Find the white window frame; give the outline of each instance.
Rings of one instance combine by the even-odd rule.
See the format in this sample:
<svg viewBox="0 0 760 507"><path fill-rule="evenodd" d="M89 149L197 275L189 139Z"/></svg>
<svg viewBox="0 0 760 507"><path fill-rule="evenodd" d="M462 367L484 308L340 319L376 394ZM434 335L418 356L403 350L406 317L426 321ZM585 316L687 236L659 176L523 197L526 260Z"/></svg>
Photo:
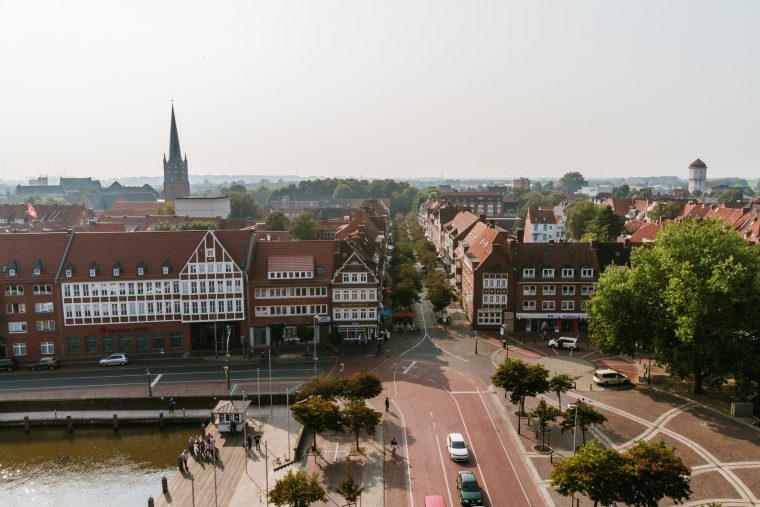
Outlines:
<svg viewBox="0 0 760 507"><path fill-rule="evenodd" d="M562 268L562 270L561 274L562 278L573 278L574 276L574 269L572 268Z"/></svg>
<svg viewBox="0 0 760 507"><path fill-rule="evenodd" d="M593 278L593 268L581 268L581 278Z"/></svg>
<svg viewBox="0 0 760 507"><path fill-rule="evenodd" d="M547 311L547 310L551 311L555 310L555 301L551 300L547 301L542 301L542 309L543 311Z"/></svg>
<svg viewBox="0 0 760 507"><path fill-rule="evenodd" d="M9 334L21 334L27 332L27 321L8 321L8 330Z"/></svg>
<svg viewBox="0 0 760 507"><path fill-rule="evenodd" d="M535 268L524 268L523 271L523 278L535 278Z"/></svg>
<svg viewBox="0 0 760 507"><path fill-rule="evenodd" d="M554 278L555 276L555 272L554 268L542 268L542 278L546 279L547 278Z"/></svg>
<svg viewBox="0 0 760 507"><path fill-rule="evenodd" d="M561 304L561 310L566 311L573 311L575 308L575 302L573 301L562 301Z"/></svg>
<svg viewBox="0 0 760 507"><path fill-rule="evenodd" d="M16 357L25 357L27 354L27 344L25 343L13 343L12 347L13 351L13 356Z"/></svg>
<svg viewBox="0 0 760 507"><path fill-rule="evenodd" d="M54 342L42 342L40 345L41 354L44 355L54 355L55 353L55 346Z"/></svg>

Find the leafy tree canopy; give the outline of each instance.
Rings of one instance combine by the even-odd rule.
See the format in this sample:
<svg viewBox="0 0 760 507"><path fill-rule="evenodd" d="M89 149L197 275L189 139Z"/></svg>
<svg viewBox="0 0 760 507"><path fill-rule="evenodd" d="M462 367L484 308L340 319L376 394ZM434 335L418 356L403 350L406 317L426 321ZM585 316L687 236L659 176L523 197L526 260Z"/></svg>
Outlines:
<svg viewBox="0 0 760 507"><path fill-rule="evenodd" d="M760 327L760 275L760 254L757 248L744 240L731 228L714 219L699 222L690 220L664 227L651 247L633 250L630 267L609 268L600 276L595 295L588 304L591 338L605 352L632 353L642 346L654 351L653 358L666 366L669 372L682 377L694 375L694 393L702 393L704 379L720 381L732 373L738 380L753 375L755 371L738 358L757 347L752 338Z"/></svg>
<svg viewBox="0 0 760 507"><path fill-rule="evenodd" d="M332 375L325 374L312 377L302 386L301 391L304 397L319 396L327 400L333 400L343 395L344 383L343 378Z"/></svg>
<svg viewBox="0 0 760 507"><path fill-rule="evenodd" d="M558 187L560 191L565 192L569 192L574 193L580 190L583 186L587 185L587 181L584 179L583 175L579 172L568 172L561 177L558 183Z"/></svg>
<svg viewBox="0 0 760 507"><path fill-rule="evenodd" d="M320 396L315 396L304 401L294 404L290 406L293 418L314 434L313 446L316 447L316 435L327 430L340 431L342 428L341 419L338 406L333 402L325 399Z"/></svg>
<svg viewBox="0 0 760 507"><path fill-rule="evenodd" d="M307 211L302 211L291 221L289 229L291 238L298 240L313 240L318 238L318 225L312 213Z"/></svg>
<svg viewBox="0 0 760 507"><path fill-rule="evenodd" d="M271 212L267 217L265 221L265 227L267 231L282 231L286 230L286 220L285 215L281 212Z"/></svg>
<svg viewBox="0 0 760 507"><path fill-rule="evenodd" d="M376 426L380 423L382 415L367 405L364 399L359 399L355 398L347 400L340 412L343 425L355 435L357 450L359 446L359 434L362 430L374 435Z"/></svg>
<svg viewBox="0 0 760 507"><path fill-rule="evenodd" d="M325 492L321 485L321 480L318 473L309 474L301 468L295 472L291 468L285 476L278 480L268 495L270 501L276 506L307 507L314 502L321 501L328 501Z"/></svg>
<svg viewBox="0 0 760 507"><path fill-rule="evenodd" d="M369 399L379 395L382 391L382 383L378 377L365 370L360 370L352 375L345 381L344 390L344 395L349 398Z"/></svg>

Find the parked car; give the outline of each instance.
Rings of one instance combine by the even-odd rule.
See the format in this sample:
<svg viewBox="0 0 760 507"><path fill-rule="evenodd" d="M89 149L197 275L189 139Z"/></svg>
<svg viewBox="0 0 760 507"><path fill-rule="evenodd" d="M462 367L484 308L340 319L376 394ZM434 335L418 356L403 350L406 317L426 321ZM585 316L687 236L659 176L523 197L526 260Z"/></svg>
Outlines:
<svg viewBox="0 0 760 507"><path fill-rule="evenodd" d="M12 371L18 368L18 362L16 358L10 357L0 358L0 370Z"/></svg>
<svg viewBox="0 0 760 507"><path fill-rule="evenodd" d="M481 489L474 474L468 471L460 471L457 475L456 484L460 500L462 506L483 506L483 497Z"/></svg>
<svg viewBox="0 0 760 507"><path fill-rule="evenodd" d="M129 363L128 357L126 353L114 353L105 358L99 360L99 365L103 367L113 365L125 365Z"/></svg>
<svg viewBox="0 0 760 507"><path fill-rule="evenodd" d="M447 447L450 458L455 461L467 461L469 458L469 451L463 437L460 433L450 433L447 437Z"/></svg>
<svg viewBox="0 0 760 507"><path fill-rule="evenodd" d="M615 370L608 369L595 370L592 378L594 382L602 386L628 384L630 381L627 376Z"/></svg>
<svg viewBox="0 0 760 507"><path fill-rule="evenodd" d="M563 348L573 350L577 350L578 348L577 342L578 340L577 338L565 337L561 337L549 340L548 345L554 348Z"/></svg>
<svg viewBox="0 0 760 507"><path fill-rule="evenodd" d="M49 369L51 370L57 368L59 365L59 360L54 357L44 357L29 364L28 367L29 370L44 369Z"/></svg>

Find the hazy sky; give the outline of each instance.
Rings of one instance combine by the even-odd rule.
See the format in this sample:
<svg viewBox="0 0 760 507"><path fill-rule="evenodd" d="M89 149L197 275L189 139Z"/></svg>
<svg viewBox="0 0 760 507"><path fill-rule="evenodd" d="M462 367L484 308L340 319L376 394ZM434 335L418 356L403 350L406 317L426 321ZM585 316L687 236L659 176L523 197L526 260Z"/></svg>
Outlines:
<svg viewBox="0 0 760 507"><path fill-rule="evenodd" d="M169 144L170 98L174 98L182 150L188 154L190 174L280 174L382 177L470 177L557 176L574 169L589 177L637 175L685 175L688 164L699 156L708 164L708 176L760 177L760 1L534 1L437 0L255 1L36 1L0 0L0 178L27 178L38 174L105 177L162 175L162 157Z"/></svg>

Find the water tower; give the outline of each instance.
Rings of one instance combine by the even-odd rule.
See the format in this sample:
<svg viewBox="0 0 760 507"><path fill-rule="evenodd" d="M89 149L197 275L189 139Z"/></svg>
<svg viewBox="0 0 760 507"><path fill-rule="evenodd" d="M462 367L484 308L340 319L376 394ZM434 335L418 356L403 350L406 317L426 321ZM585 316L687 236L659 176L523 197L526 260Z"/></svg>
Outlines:
<svg viewBox="0 0 760 507"><path fill-rule="evenodd" d="M704 193L707 167L705 163L698 158L689 165L688 189L690 193L694 193L697 190Z"/></svg>

